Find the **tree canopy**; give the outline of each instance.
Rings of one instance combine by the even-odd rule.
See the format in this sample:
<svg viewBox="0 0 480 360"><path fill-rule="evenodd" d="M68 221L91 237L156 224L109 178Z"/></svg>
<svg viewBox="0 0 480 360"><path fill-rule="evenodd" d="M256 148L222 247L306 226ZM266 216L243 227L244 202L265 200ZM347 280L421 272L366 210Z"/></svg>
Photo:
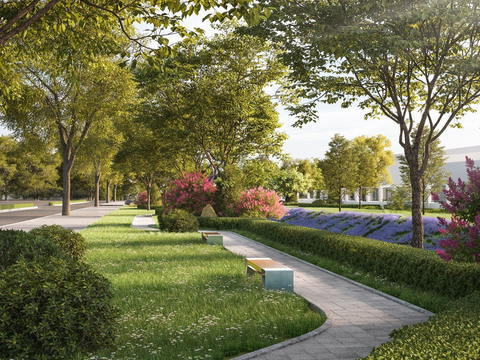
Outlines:
<svg viewBox="0 0 480 360"><path fill-rule="evenodd" d="M367 117L381 117L393 121L398 127L399 141L410 169L412 193L413 246L423 247L423 225L420 210L420 179L428 164L431 143L440 137L448 126L458 125L459 119L480 100L480 46L480 0L441 0L423 1L369 0L361 2L350 0L307 1L267 0L261 2L276 8L269 20L259 26L261 33L282 43L286 49L282 59L292 67L292 77L298 90L308 100L292 110L299 115L299 125L316 119L315 106L317 102L331 103L340 102L345 108L357 103L360 108L368 110ZM427 132L427 139L421 152L421 136ZM418 129L415 137L410 136L416 125Z"/></svg>

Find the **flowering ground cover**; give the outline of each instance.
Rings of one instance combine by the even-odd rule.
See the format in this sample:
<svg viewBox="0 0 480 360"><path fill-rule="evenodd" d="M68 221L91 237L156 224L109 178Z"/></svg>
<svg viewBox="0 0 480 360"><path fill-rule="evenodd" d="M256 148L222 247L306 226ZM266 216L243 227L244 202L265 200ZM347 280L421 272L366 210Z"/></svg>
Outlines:
<svg viewBox="0 0 480 360"><path fill-rule="evenodd" d="M113 212L82 232L87 241L87 262L112 282L114 290L114 303L121 310L117 346L91 355L85 359L120 359L125 360L142 359L222 359L258 349L307 332L321 325L324 320L322 316L309 310L307 302L297 294L275 291L264 291L259 277L246 277L244 273L244 258L227 251L223 247L206 245L202 240L200 233L167 233L137 230L129 227L134 216L153 212L126 207Z"/></svg>
<svg viewBox="0 0 480 360"><path fill-rule="evenodd" d="M350 235L366 237L387 242L408 245L410 244L412 236L412 221L410 217L403 217L393 214L382 215L374 214L366 214L355 212L326 213L313 211L301 208L292 208L280 221L290 224ZM437 243L441 235L439 231L439 223L437 219L432 217L423 217L425 238L424 248L430 250L436 250L438 247Z"/></svg>

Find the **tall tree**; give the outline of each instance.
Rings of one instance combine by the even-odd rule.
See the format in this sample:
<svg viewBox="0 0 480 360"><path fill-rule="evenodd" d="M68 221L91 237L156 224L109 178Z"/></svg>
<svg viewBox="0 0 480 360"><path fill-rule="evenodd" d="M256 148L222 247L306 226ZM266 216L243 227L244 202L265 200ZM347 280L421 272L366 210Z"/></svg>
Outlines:
<svg viewBox="0 0 480 360"><path fill-rule="evenodd" d="M355 153L350 141L336 133L329 143L329 148L320 164L324 178L326 188L327 188L329 201L337 201L339 212L341 209L342 199L344 195L351 193L355 190L356 185L355 180L355 172L356 174L358 164L355 158Z"/></svg>
<svg viewBox="0 0 480 360"><path fill-rule="evenodd" d="M359 208L361 208L361 202L364 195L368 194L372 189L384 184L392 182L388 167L394 164L395 160L393 152L387 149L391 147L389 139L382 135L378 135L374 137L359 136L355 138L352 143L353 149L357 163L355 177L355 182L359 197Z"/></svg>
<svg viewBox="0 0 480 360"><path fill-rule="evenodd" d="M402 147L410 172L410 183L412 187L412 219L413 227L412 246L423 248L423 225L421 211L421 179L428 165L431 143L440 138L449 126L458 124L459 119L480 100L480 46L480 0L441 0L423 1L369 0L360 2L351 0L308 1L266 0L261 2L276 8L268 22L261 25L263 34L275 39L284 45L286 51L283 58L293 69L292 75L307 101L294 109L300 116L299 123L315 120L315 103L320 102L330 103L341 102L344 108L357 103L360 108L369 110L366 116L387 118L398 126L399 142ZM421 139L426 133L427 140L422 147ZM412 138L412 130L418 128L416 135Z"/></svg>
<svg viewBox="0 0 480 360"><path fill-rule="evenodd" d="M57 68L50 58L46 58L42 61L26 65L22 68L24 79L21 95L9 101L8 106L1 120L20 137L26 137L33 131L43 134L46 138L56 136L60 144L63 162L63 192L62 215L69 215L71 190L70 174L78 151L83 144L92 126L113 117L127 107L135 93L135 87L129 71L120 68L116 63L105 58L100 58L94 63L79 63L75 69L66 70Z"/></svg>
<svg viewBox="0 0 480 360"><path fill-rule="evenodd" d="M215 36L212 40L204 39L195 44L179 48L177 57L165 61L166 72L154 74L147 66L143 82L148 94L146 100L157 115L154 122L163 135L168 131L182 134L185 144L194 152L201 151L216 176L227 165L237 164L249 157L261 155L279 155L286 135L277 131L280 125L272 96L266 93L266 88L283 78L287 69L278 62L275 51L267 43L250 36L243 37L235 34L232 28L225 28L226 33Z"/></svg>
<svg viewBox="0 0 480 360"><path fill-rule="evenodd" d="M443 190L443 187L448 181L450 174L445 168L447 157L443 146L441 146L440 139L438 139L430 143L430 152L428 164L420 180L422 208L422 214L425 215L425 203L432 192L439 193ZM399 156L400 169L400 173L402 181L405 186L410 186L410 170L405 156ZM420 159L424 158L423 153L424 145L428 138L428 131L421 138ZM416 137L416 132L413 132L411 136Z"/></svg>

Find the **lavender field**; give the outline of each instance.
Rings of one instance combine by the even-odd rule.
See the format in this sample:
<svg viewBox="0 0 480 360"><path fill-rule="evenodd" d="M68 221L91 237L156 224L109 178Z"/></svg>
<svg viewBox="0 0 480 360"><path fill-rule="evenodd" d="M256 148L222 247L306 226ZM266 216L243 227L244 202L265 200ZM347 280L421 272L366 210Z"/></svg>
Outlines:
<svg viewBox="0 0 480 360"><path fill-rule="evenodd" d="M412 236L412 221L410 217L401 217L400 215L388 214L384 215L372 214L366 214L355 212L342 212L333 214L308 210L301 208L296 208L290 210L280 221L285 223L350 235L366 237L387 242L408 245L410 244ZM428 250L434 250L438 248L437 243L441 236L439 232L439 226L437 218L427 217L423 217L425 238L424 248Z"/></svg>

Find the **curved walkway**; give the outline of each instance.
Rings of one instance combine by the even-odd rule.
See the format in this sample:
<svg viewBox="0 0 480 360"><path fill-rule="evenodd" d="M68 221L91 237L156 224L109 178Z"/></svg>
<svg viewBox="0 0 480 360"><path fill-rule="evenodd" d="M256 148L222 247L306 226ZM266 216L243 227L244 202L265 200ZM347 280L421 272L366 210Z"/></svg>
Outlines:
<svg viewBox="0 0 480 360"><path fill-rule="evenodd" d="M294 273L294 284L295 292L323 310L331 322L331 326L324 331L304 341L293 343L286 342L284 347L279 349L277 344L270 352L265 352L268 348L236 358L238 360L254 359L271 360L317 360L356 359L367 356L373 348L389 340L391 331L400 328L404 325L409 325L426 321L433 313L387 295L330 272L237 234L225 231L218 231L224 235L224 245L228 250L246 257L269 257L293 269Z"/></svg>

